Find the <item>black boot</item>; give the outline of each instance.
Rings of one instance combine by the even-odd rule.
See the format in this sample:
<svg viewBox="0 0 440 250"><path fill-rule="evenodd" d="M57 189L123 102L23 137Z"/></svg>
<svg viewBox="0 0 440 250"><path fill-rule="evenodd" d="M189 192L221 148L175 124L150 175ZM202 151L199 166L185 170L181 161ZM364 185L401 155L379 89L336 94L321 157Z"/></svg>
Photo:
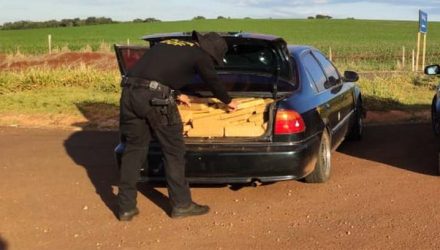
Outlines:
<svg viewBox="0 0 440 250"><path fill-rule="evenodd" d="M119 212L119 220L122 221L131 221L133 217L139 214L139 211L137 207L133 209L128 211L123 212Z"/></svg>
<svg viewBox="0 0 440 250"><path fill-rule="evenodd" d="M201 215L208 213L210 209L209 206L203 205L199 205L193 202L192 202L190 206L186 208L173 208L172 210L171 217L174 218L182 218L184 217Z"/></svg>

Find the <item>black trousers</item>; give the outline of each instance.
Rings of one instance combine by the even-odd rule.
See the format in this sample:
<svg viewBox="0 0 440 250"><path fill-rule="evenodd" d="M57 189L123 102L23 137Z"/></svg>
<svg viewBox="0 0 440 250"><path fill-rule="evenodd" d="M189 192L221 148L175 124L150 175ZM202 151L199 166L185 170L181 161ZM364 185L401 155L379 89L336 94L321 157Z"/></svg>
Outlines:
<svg viewBox="0 0 440 250"><path fill-rule="evenodd" d="M119 207L120 211L127 211L136 207L136 203L137 191L136 184L140 177L140 170L142 165L146 163L148 148L153 132L157 139L164 155L164 165L170 203L172 207L186 207L190 205L192 201L189 186L185 176L185 147L182 133L183 127L177 107L175 103L165 106L152 106L150 100L155 97L162 98L162 93L155 92L143 87L124 87L122 93L120 101L120 128L121 138L125 143L126 146L121 159L120 178L118 198Z"/></svg>

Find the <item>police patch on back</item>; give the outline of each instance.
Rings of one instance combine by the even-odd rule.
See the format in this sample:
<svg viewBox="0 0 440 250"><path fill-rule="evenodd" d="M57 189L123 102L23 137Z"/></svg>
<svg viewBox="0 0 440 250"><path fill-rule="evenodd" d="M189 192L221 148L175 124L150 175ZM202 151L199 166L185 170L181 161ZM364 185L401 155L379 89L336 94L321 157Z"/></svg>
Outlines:
<svg viewBox="0 0 440 250"><path fill-rule="evenodd" d="M192 47L197 45L196 44L192 42L186 41L175 39L168 39L170 40L165 40L160 42L160 43L176 46L188 46Z"/></svg>

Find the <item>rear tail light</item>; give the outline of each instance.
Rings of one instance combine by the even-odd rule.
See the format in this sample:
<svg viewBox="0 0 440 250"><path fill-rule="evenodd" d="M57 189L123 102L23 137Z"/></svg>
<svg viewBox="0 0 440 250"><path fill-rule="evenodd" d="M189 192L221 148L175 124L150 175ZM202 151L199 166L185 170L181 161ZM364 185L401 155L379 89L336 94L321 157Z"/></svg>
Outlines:
<svg viewBox="0 0 440 250"><path fill-rule="evenodd" d="M277 111L275 121L275 131L274 133L278 135L285 134L294 134L304 132L306 127L305 126L304 122L300 114L292 110L287 110L281 109Z"/></svg>

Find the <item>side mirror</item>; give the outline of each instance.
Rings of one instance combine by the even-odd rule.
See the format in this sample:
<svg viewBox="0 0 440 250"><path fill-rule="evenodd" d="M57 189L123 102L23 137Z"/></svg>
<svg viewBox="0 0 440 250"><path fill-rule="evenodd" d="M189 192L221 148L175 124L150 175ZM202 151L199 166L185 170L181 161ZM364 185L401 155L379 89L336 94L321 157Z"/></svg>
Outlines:
<svg viewBox="0 0 440 250"><path fill-rule="evenodd" d="M356 72L352 71L345 71L344 74L344 81L351 82L355 82L359 80L359 76Z"/></svg>
<svg viewBox="0 0 440 250"><path fill-rule="evenodd" d="M437 64L433 65L430 65L425 67L424 72L425 74L430 75L436 75L440 73L440 66Z"/></svg>

